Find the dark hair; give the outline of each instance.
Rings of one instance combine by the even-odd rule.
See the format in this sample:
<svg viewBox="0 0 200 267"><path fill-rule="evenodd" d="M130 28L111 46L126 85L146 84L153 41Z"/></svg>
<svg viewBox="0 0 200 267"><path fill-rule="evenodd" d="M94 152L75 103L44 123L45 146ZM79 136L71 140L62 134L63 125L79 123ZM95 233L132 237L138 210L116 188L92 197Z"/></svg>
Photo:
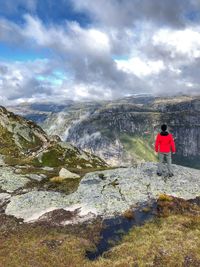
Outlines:
<svg viewBox="0 0 200 267"><path fill-rule="evenodd" d="M161 127L162 132L163 131L166 131L167 129L167 125L165 124L164 123Z"/></svg>

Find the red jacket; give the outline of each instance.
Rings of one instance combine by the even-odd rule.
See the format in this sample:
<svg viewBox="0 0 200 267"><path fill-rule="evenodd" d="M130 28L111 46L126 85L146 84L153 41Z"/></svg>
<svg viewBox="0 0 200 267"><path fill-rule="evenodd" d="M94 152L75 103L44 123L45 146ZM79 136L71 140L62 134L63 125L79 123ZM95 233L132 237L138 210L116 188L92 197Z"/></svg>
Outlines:
<svg viewBox="0 0 200 267"><path fill-rule="evenodd" d="M159 133L156 138L155 145L155 150L156 152L167 153L172 152L170 151L175 152L176 150L174 140L172 134L164 135L162 135Z"/></svg>

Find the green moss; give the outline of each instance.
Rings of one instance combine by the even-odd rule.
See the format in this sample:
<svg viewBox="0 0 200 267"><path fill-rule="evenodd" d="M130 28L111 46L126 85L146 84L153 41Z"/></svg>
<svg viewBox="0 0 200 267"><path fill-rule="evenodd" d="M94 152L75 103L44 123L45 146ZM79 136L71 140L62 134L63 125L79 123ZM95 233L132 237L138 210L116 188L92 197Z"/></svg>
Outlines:
<svg viewBox="0 0 200 267"><path fill-rule="evenodd" d="M62 151L57 150L56 148L52 148L52 149L42 155L42 164L43 166L56 167L63 165L65 163L64 160L63 156L61 152Z"/></svg>
<svg viewBox="0 0 200 267"><path fill-rule="evenodd" d="M19 155L19 149L16 145L13 138L13 134L11 133L5 128L1 125L0 126L0 154L12 156L16 156Z"/></svg>

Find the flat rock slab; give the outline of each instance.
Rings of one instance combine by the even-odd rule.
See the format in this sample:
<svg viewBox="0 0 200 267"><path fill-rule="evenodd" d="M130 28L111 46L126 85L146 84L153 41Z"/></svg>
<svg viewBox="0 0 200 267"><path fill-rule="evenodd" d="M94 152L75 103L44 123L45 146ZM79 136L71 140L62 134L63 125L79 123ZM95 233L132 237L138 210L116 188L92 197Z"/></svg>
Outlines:
<svg viewBox="0 0 200 267"><path fill-rule="evenodd" d="M25 222L30 222L35 221L42 218L40 217L45 214L49 213L55 210L62 209L72 212L76 210L80 210L79 211L80 216L85 216L91 212L95 214L95 211L87 207L87 209L85 204L71 205L76 202L71 196L67 196L64 194L58 192L38 191L33 191L25 194L12 197L11 201L8 205L6 209L6 215L13 215L17 218L23 218Z"/></svg>
<svg viewBox="0 0 200 267"><path fill-rule="evenodd" d="M33 180L41 182L39 181L41 181L47 177L46 175L42 174L29 174L27 175L26 173L26 177L27 177Z"/></svg>
<svg viewBox="0 0 200 267"><path fill-rule="evenodd" d="M26 221L31 221L36 219L43 215L44 213L49 212L55 209L62 208L65 206L70 205L70 203L64 194L63 194L56 192L37 191L33 191L25 194L15 196L11 198L11 203L9 203L6 209L6 214L13 215L18 218L22 218Z"/></svg>
<svg viewBox="0 0 200 267"><path fill-rule="evenodd" d="M156 163L145 163L137 167L122 168L111 170L94 172L86 174L81 181L79 186L76 192L70 195L67 195L56 192L51 192L33 191L25 194L12 197L11 200L6 209L6 214L13 215L18 218L22 218L26 221L36 220L45 213L58 209L70 210L70 207L77 205L83 210L86 206L88 213L109 217L123 212L130 207L149 200L157 198L162 193L186 199L196 198L195 197L200 196L200 170L193 169L175 165L173 165L174 171L174 176L166 179L156 175L157 167Z"/></svg>
<svg viewBox="0 0 200 267"><path fill-rule="evenodd" d="M14 173L14 169L10 167L1 167L0 170L0 187L1 189L6 191L10 193L14 192L16 190L25 186L27 182L31 181L23 175L16 174Z"/></svg>

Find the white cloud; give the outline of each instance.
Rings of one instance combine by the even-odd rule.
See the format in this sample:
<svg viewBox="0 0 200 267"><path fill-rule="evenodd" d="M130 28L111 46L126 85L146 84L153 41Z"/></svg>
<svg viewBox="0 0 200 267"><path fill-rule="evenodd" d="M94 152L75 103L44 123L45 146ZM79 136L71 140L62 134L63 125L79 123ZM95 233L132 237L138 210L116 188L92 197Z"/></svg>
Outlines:
<svg viewBox="0 0 200 267"><path fill-rule="evenodd" d="M42 74L51 73L50 61L46 60L36 60L32 62L0 62L0 72L1 76L0 81L0 94L4 96L7 99L12 99L24 97L30 97L34 94L51 91L51 86L50 82L46 88L44 85L38 82L35 78L38 74Z"/></svg>
<svg viewBox="0 0 200 267"><path fill-rule="evenodd" d="M155 33L155 34L152 39L153 39L153 44L156 45L161 45L167 49L170 49L172 56L172 57L176 57L176 54L182 54L188 57L196 58L200 57L200 28L187 28L183 30L163 29L162 29Z"/></svg>
<svg viewBox="0 0 200 267"><path fill-rule="evenodd" d="M111 89L109 88L105 88L99 84L92 84L94 85L79 83L81 84L74 84L73 91L74 91L73 100L77 100L90 99L96 100L100 99L103 100L110 99L113 97L112 93L113 93Z"/></svg>
<svg viewBox="0 0 200 267"><path fill-rule="evenodd" d="M161 60L153 61L146 59L148 60L143 60L142 58L138 57L134 57L127 60L115 60L117 64L118 69L128 73L131 74L131 73L137 75L135 76L141 77L141 78L145 76L159 74L160 71L164 70L164 64Z"/></svg>
<svg viewBox="0 0 200 267"><path fill-rule="evenodd" d="M109 54L110 47L109 38L106 33L98 29L92 28L92 27L87 29L83 28L76 22L70 22L66 23L64 27L49 26L49 27L43 25L43 24L40 20L29 15L26 15L25 18L26 22L25 27L21 30L21 34L27 38L32 39L38 46L51 47L54 51L63 53L64 51L70 53L68 52L78 51L84 55L85 54L108 52ZM79 49L81 45L81 50Z"/></svg>

